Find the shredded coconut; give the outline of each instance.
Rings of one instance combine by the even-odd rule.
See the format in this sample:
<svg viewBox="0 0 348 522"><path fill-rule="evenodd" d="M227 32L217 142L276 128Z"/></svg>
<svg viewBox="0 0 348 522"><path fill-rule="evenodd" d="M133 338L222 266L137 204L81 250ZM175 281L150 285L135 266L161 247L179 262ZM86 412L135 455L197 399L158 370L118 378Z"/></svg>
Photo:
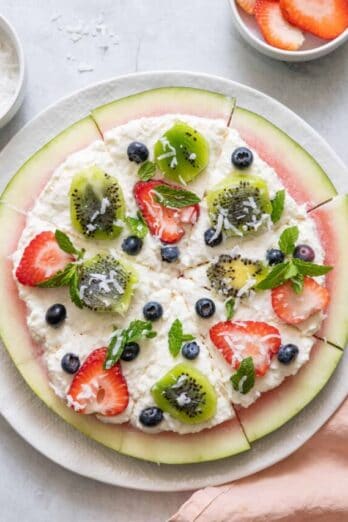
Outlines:
<svg viewBox="0 0 348 522"><path fill-rule="evenodd" d="M12 45L8 40L5 40L3 33L0 37L0 117L5 113L12 101L15 94L18 83L19 75L19 69L18 62L14 47Z"/></svg>

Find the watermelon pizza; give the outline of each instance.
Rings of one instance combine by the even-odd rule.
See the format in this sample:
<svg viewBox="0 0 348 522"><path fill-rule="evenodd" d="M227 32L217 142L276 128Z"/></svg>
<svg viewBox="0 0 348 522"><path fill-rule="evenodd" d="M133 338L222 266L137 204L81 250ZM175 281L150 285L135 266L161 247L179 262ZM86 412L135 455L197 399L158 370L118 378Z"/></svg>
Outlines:
<svg viewBox="0 0 348 522"><path fill-rule="evenodd" d="M0 317L0 336L17 368L33 391L68 423L95 440L119 452L150 461L175 464L213 460L247 451L253 442L280 427L308 404L329 380L342 356L348 333L347 301L348 283L345 273L348 256L343 240L348 230L348 201L344 195L339 195L321 167L301 146L266 119L238 105L232 97L192 88L172 87L142 92L99 107L41 148L16 173L1 196L0 221L2 226L0 283L6 306Z"/></svg>

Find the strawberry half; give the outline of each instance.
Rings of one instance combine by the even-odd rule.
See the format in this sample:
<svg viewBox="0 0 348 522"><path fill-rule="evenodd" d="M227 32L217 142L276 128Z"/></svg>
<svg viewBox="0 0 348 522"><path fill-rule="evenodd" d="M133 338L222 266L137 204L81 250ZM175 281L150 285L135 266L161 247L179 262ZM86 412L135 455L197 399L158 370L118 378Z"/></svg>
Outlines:
<svg viewBox="0 0 348 522"><path fill-rule="evenodd" d="M343 32L348 26L348 0L280 0L280 6L284 16L289 22L304 30L324 39L333 39Z"/></svg>
<svg viewBox="0 0 348 522"><path fill-rule="evenodd" d="M167 185L179 190L183 187L171 185L159 180L153 180L145 182L139 181L134 188L134 195L138 206L141 212L143 217L147 224L152 235L157 237L162 241L166 243L174 243L180 240L185 233L184 224L195 224L199 216L199 206L198 204L178 209L169 208L165 207L156 201L153 189L157 186L162 185Z"/></svg>
<svg viewBox="0 0 348 522"><path fill-rule="evenodd" d="M60 249L53 232L49 231L44 231L34 237L25 249L16 271L17 280L24 285L35 286L43 282L53 276L60 270L64 269L67 264L74 261L74 257Z"/></svg>
<svg viewBox="0 0 348 522"><path fill-rule="evenodd" d="M264 38L270 45L282 49L292 51L298 50L302 45L304 41L304 36L301 30L288 23L288 22L284 17L280 8L279 3L271 0L257 0L255 7L255 17Z"/></svg>
<svg viewBox="0 0 348 522"><path fill-rule="evenodd" d="M129 400L129 395L126 382L121 372L121 368L119 363L107 370L104 369L104 363L107 352L107 348L100 348L93 351L87 358L79 370L75 375L67 395L68 402L75 411L84 414L91 414L95 413L107 416L111 416L119 414L127 408Z"/></svg>
<svg viewBox="0 0 348 522"><path fill-rule="evenodd" d="M305 277L303 290L300 294L296 294L290 282L287 282L272 290L272 306L278 317L288 324L298 324L317 312L325 309L329 302L329 293L327 289L319 284L313 279L309 277Z"/></svg>
<svg viewBox="0 0 348 522"><path fill-rule="evenodd" d="M256 6L256 0L236 0L238 5L247 13L252 15L253 13L254 15L255 4Z"/></svg>
<svg viewBox="0 0 348 522"><path fill-rule="evenodd" d="M242 360L250 356L253 358L256 375L261 376L265 375L270 366L272 357L279 351L281 343L281 338L278 328L263 322L247 321L226 321L215 324L210 330L210 337L215 346L220 350L227 363L231 365L234 369L238 369Z"/></svg>

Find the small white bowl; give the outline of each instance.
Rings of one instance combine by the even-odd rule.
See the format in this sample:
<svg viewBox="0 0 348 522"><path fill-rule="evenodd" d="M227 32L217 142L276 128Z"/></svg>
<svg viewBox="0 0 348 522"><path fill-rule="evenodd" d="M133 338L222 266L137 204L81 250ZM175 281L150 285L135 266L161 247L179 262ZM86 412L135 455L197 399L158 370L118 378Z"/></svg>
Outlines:
<svg viewBox="0 0 348 522"><path fill-rule="evenodd" d="M19 72L18 77L18 83L14 94L6 110L7 111L0 116L0 128L7 124L14 116L20 107L24 99L25 83L25 60L22 45L16 32L12 26L4 17L0 15L0 38L4 35L12 45L17 56Z"/></svg>
<svg viewBox="0 0 348 522"><path fill-rule="evenodd" d="M297 51L288 51L279 49L268 44L264 39L253 16L247 14L237 5L235 0L229 0L231 6L235 24L239 32L248 43L257 50L266 55L277 60L293 62L307 61L322 57L333 51L348 40L348 29L336 38L330 41L323 40L307 33L305 35L305 42L301 50Z"/></svg>

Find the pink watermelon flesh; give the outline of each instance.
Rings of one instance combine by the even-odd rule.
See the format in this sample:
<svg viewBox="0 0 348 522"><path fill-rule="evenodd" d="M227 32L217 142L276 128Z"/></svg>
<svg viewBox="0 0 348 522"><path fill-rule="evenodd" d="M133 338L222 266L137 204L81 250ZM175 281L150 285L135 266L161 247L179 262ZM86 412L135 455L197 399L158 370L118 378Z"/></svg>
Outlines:
<svg viewBox="0 0 348 522"><path fill-rule="evenodd" d="M236 129L247 144L258 152L259 156L266 162L273 167L291 196L300 204L306 203L309 210L310 209L334 197L337 193L332 183L323 170L313 157L285 133L266 119L253 112L237 106L233 114L231 127Z"/></svg>
<svg viewBox="0 0 348 522"><path fill-rule="evenodd" d="M278 387L270 391L265 393L253 404L248 408L241 408L237 410L238 416L249 442L255 441L261 438L282 426L305 407L321 390L330 378L336 367L343 353L340 349L318 340L312 349L310 359L300 370L295 376L289 377Z"/></svg>
<svg viewBox="0 0 348 522"><path fill-rule="evenodd" d="M226 125L230 122L236 99L216 93L199 89L183 87L165 87L139 93L125 98L120 99L99 107L92 111L92 115L103 135L110 129L142 117L159 116L166 114L184 114L216 119L220 118L226 121Z"/></svg>
<svg viewBox="0 0 348 522"><path fill-rule="evenodd" d="M58 135L40 149L24 163L10 181L1 196L0 203L6 203L21 211L26 212L31 209L37 197L41 192L52 174L64 161L70 155L89 146L93 142L102 138L96 125L91 117L87 117L72 125Z"/></svg>
<svg viewBox="0 0 348 522"><path fill-rule="evenodd" d="M326 285L330 293L330 301L329 306L326 312L326 317L319 332L315 335L343 349L347 346L348 338L348 249L346 243L348 236L348 196L341 195L336 197L329 202L317 208L310 212L311 218L315 220L316 225L325 253L325 264L333 266L333 270L326 275Z"/></svg>

